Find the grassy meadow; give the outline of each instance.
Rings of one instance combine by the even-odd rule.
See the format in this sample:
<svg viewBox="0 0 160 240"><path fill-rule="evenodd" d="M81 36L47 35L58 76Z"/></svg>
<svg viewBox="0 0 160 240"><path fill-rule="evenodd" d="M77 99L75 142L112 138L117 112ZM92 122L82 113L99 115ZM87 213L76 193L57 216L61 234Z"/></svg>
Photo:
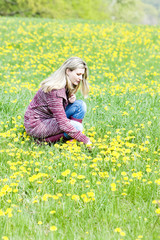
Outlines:
<svg viewBox="0 0 160 240"><path fill-rule="evenodd" d="M160 27L123 24L109 22L73 20L62 21L45 19L6 18L0 17L0 155L0 239L8 240L58 240L123 240L156 240L160 239L160 130ZM89 67L89 75L90 93L88 98L84 100L87 105L87 111L84 121L84 131L93 143L94 147L91 152L81 143L75 141L71 143L57 143L51 146L46 144L38 145L26 134L23 123L24 114L26 109L39 87L40 82L47 77L71 56L78 56L84 59ZM76 99L83 98L79 91Z"/></svg>

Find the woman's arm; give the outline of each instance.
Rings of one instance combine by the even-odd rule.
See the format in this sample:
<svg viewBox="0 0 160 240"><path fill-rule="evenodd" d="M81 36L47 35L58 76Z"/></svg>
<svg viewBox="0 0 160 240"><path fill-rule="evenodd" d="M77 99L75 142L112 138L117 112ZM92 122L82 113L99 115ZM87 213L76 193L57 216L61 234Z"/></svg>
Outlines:
<svg viewBox="0 0 160 240"><path fill-rule="evenodd" d="M79 131L75 128L74 128L70 122L70 121L66 116L66 114L63 105L63 99L62 97L58 97L57 98L56 91L49 93L47 99L48 106L51 111L53 114L53 116L56 120L59 125L59 127L62 131L66 133L73 138L81 142L83 142L86 144L90 141L88 137L87 137L80 131Z"/></svg>

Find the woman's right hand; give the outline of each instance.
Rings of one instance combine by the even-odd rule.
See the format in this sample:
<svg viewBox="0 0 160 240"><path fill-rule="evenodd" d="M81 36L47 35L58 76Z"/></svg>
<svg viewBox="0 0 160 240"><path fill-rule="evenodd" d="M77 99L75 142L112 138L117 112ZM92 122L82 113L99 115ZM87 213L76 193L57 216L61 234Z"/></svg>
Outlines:
<svg viewBox="0 0 160 240"><path fill-rule="evenodd" d="M89 140L86 145L89 150L92 150L92 142Z"/></svg>
<svg viewBox="0 0 160 240"><path fill-rule="evenodd" d="M74 94L73 93L69 99L68 99L70 103L74 103L76 100L76 95Z"/></svg>

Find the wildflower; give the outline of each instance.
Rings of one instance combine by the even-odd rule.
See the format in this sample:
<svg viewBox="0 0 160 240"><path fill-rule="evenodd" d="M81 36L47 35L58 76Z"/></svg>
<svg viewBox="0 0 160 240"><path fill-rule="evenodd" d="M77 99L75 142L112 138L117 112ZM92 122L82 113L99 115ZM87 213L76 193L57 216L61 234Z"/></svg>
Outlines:
<svg viewBox="0 0 160 240"><path fill-rule="evenodd" d="M84 179L86 177L83 175L78 175L77 178L80 179Z"/></svg>
<svg viewBox="0 0 160 240"><path fill-rule="evenodd" d="M65 171L60 174L65 177L70 174L71 171L68 169L66 170Z"/></svg>
<svg viewBox="0 0 160 240"><path fill-rule="evenodd" d="M50 231L57 231L57 227L55 226L51 226L50 229Z"/></svg>
<svg viewBox="0 0 160 240"><path fill-rule="evenodd" d="M72 178L69 182L69 183L73 185L74 183L75 185L76 180Z"/></svg>
<svg viewBox="0 0 160 240"><path fill-rule="evenodd" d="M121 232L122 231L121 228L117 228L113 231L117 232Z"/></svg>
<svg viewBox="0 0 160 240"><path fill-rule="evenodd" d="M3 236L2 239L4 240L8 240L10 239L6 236Z"/></svg>
<svg viewBox="0 0 160 240"><path fill-rule="evenodd" d="M52 198L55 200L59 199L59 197L55 195L52 195Z"/></svg>
<svg viewBox="0 0 160 240"><path fill-rule="evenodd" d="M121 172L122 177L123 176L126 176L127 175L126 172Z"/></svg>
<svg viewBox="0 0 160 240"><path fill-rule="evenodd" d="M96 184L99 185L102 183L99 181L97 181Z"/></svg>
<svg viewBox="0 0 160 240"><path fill-rule="evenodd" d="M160 215L160 208L159 208L154 211L159 215Z"/></svg>
<svg viewBox="0 0 160 240"><path fill-rule="evenodd" d="M72 200L78 201L80 198L78 195L72 195Z"/></svg>
<svg viewBox="0 0 160 240"><path fill-rule="evenodd" d="M59 179L55 182L60 183L63 181L60 179Z"/></svg>
<svg viewBox="0 0 160 240"><path fill-rule="evenodd" d="M53 210L49 212L51 213L49 214L52 214L57 213L55 212L57 211Z"/></svg>
<svg viewBox="0 0 160 240"><path fill-rule="evenodd" d="M95 196L93 192L87 192L87 195L90 197L94 197Z"/></svg>
<svg viewBox="0 0 160 240"><path fill-rule="evenodd" d="M160 185L160 179L158 179L154 181L156 182L154 183L158 183L156 184Z"/></svg>
<svg viewBox="0 0 160 240"><path fill-rule="evenodd" d="M146 168L146 172L150 173L152 170L151 168Z"/></svg>
<svg viewBox="0 0 160 240"><path fill-rule="evenodd" d="M125 232L121 231L120 234L121 236L125 236L126 235Z"/></svg>
<svg viewBox="0 0 160 240"><path fill-rule="evenodd" d="M5 214L0 208L0 216L4 216Z"/></svg>
<svg viewBox="0 0 160 240"><path fill-rule="evenodd" d="M121 195L126 196L128 194L124 193L121 193Z"/></svg>
<svg viewBox="0 0 160 240"><path fill-rule="evenodd" d="M74 172L70 175L73 177L76 177L77 175L78 174Z"/></svg>

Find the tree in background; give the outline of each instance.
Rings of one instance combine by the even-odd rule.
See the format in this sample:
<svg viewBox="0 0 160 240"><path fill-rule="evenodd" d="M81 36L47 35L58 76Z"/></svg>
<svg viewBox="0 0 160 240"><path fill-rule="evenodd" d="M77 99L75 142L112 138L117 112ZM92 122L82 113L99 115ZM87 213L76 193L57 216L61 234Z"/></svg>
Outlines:
<svg viewBox="0 0 160 240"><path fill-rule="evenodd" d="M19 16L17 15L26 16L38 16L52 18L69 19L73 18L92 19L106 19L107 17L107 8L105 5L105 1L103 0L72 0L68 1L62 0L0 0L0 15L3 16L15 16L13 15Z"/></svg>
<svg viewBox="0 0 160 240"><path fill-rule="evenodd" d="M143 8L142 4L140 0L112 0L109 6L109 9L111 13L112 19L119 21L127 22L132 23L138 23L140 22L143 15Z"/></svg>
<svg viewBox="0 0 160 240"><path fill-rule="evenodd" d="M156 17L157 23L158 21L160 25L160 0L142 0L143 4L144 2L145 11L147 16L153 19L154 16L154 20Z"/></svg>
<svg viewBox="0 0 160 240"><path fill-rule="evenodd" d="M62 19L76 19L74 18L97 20L102 20L109 19L122 22L137 23L157 24L158 12L156 8L160 9L160 5L159 0L68 0L70 1L62 0L0 0L0 16L15 16L36 17L40 17ZM152 6L150 5L152 1ZM148 4L145 3L148 2Z"/></svg>
<svg viewBox="0 0 160 240"><path fill-rule="evenodd" d="M26 16L38 16L51 18L55 18L60 16L61 15L65 15L69 11L69 7L67 7L67 3L63 0L0 0L0 15L5 16L19 16L17 15ZM59 7L60 5L63 6L63 13L59 14Z"/></svg>

